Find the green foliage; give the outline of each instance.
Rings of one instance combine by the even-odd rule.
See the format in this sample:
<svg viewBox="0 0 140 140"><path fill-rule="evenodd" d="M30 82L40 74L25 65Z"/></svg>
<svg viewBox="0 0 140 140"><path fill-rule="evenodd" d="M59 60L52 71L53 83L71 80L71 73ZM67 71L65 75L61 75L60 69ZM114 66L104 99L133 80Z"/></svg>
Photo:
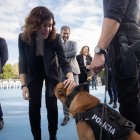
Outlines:
<svg viewBox="0 0 140 140"><path fill-rule="evenodd" d="M2 68L3 72L4 73L0 74L0 79L7 79L11 78L12 80L12 78L17 79L18 77L18 73L15 73L14 68L15 67L10 64L6 64L3 68L3 70Z"/></svg>
<svg viewBox="0 0 140 140"><path fill-rule="evenodd" d="M99 74L98 72L98 75L101 79L102 85L105 85L105 77L104 70L103 68L100 72Z"/></svg>
<svg viewBox="0 0 140 140"><path fill-rule="evenodd" d="M99 74L98 72L98 76L102 79L104 79L104 70L103 68L100 72Z"/></svg>

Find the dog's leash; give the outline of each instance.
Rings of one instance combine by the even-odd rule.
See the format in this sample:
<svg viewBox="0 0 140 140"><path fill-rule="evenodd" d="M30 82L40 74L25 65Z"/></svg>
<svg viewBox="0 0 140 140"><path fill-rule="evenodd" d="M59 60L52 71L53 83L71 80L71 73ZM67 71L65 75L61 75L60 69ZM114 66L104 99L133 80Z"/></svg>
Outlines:
<svg viewBox="0 0 140 140"><path fill-rule="evenodd" d="M108 69L107 60L108 62L107 57L107 53L105 56L105 63L104 67L105 67L104 73L105 81L105 90L104 103L103 101L104 104L103 105L101 118L102 118L103 121L104 119L103 120L104 117L107 118L107 105L106 107L107 103L107 98L108 84ZM103 122L100 123L102 123L100 129L100 133L99 140L102 140L103 128L102 126Z"/></svg>
<svg viewBox="0 0 140 140"><path fill-rule="evenodd" d="M104 66L105 68L104 72L105 84L105 93L104 100L103 104L104 102L102 112L102 116L101 117L103 121L104 119L107 120L107 99L108 85L108 77L109 69L108 71L109 64L109 60L107 59L109 59L108 55L110 54L106 53L105 56L105 62ZM98 140L102 140L103 128L101 124L100 131L100 139ZM102 123L103 125L103 122Z"/></svg>
<svg viewBox="0 0 140 140"><path fill-rule="evenodd" d="M102 118L103 121L104 119L103 120L104 117L107 118L107 105L106 107L107 103L107 98L108 84L108 67L107 63L108 65L108 60L107 55L109 54L106 54L105 57L105 62L104 66L105 68L104 72L105 82L105 92L104 103L103 101L104 104L103 105L101 118ZM100 127L101 125L100 129L100 133L99 140L102 140L103 129L102 124L104 123L102 122L101 121L102 125L101 123ZM93 75L89 77L88 77L86 82L84 83L88 83L92 80L93 76Z"/></svg>

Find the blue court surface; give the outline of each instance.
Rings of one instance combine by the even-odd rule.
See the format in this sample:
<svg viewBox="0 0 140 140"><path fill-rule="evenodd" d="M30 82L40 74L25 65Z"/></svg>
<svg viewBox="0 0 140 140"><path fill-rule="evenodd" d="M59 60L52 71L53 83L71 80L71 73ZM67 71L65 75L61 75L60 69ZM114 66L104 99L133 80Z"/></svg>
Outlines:
<svg viewBox="0 0 140 140"><path fill-rule="evenodd" d="M4 121L4 127L0 132L0 140L33 140L33 138L30 129L28 114L28 101L25 101L22 96L21 90L19 89L2 89L4 90L0 90L0 101L1 103L4 116L3 115ZM58 101L59 115L59 117L57 137L58 140L78 140L77 132L76 129L75 122L74 118L71 117L70 120L66 126L62 126L60 125L63 119L63 112L62 105L60 101ZM47 121L45 105L44 98L44 92L43 90L42 103L42 107L41 111L42 117L41 123L42 131L42 140L49 140L48 132L47 128L48 124ZM97 90L91 90L90 88L90 93L96 96L97 97L103 102L104 100L105 90L104 92L105 87L103 86L99 86L98 85ZM108 94L107 96L107 102L109 101Z"/></svg>

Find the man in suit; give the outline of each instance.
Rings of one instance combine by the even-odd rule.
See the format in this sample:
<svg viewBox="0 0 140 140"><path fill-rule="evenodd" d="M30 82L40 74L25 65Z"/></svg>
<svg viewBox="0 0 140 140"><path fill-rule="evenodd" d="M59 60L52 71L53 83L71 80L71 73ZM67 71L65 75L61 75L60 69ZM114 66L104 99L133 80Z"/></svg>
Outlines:
<svg viewBox="0 0 140 140"><path fill-rule="evenodd" d="M77 49L77 43L74 41L69 40L70 34L70 27L66 26L62 26L61 29L61 34L60 41L64 49L65 53L66 56L69 62L72 69L72 71L74 75L74 79L77 85L79 84L79 80L78 76L80 73L80 69L78 63L76 59ZM61 124L62 126L66 125L69 120L69 112L67 106L64 104L63 104L64 118L62 123ZM62 80L66 79L66 78L62 73Z"/></svg>
<svg viewBox="0 0 140 140"><path fill-rule="evenodd" d="M8 52L7 45L5 39L4 39L0 37L0 73L2 73L2 69L8 59ZM0 105L0 131L3 127L4 123L3 118L3 114L1 106L1 103Z"/></svg>

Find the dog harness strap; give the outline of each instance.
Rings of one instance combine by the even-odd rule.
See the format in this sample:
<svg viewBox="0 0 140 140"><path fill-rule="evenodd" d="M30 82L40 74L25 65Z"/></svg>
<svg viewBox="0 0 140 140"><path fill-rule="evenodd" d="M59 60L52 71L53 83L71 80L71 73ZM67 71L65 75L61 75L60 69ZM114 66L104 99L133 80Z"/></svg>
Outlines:
<svg viewBox="0 0 140 140"><path fill-rule="evenodd" d="M76 122L77 123L80 121L86 121L91 120L94 113L96 113L96 110L100 108L101 104L99 104L94 108L92 108L85 111L86 112L79 113L75 116Z"/></svg>
<svg viewBox="0 0 140 140"><path fill-rule="evenodd" d="M103 119L102 116L102 112L103 104L99 104L94 108L88 110L82 113L80 113L75 116L76 120L76 124L77 123L80 121L85 121L90 125L94 132L95 136L97 140L99 139L100 129L101 126L102 128L103 140L115 139L116 140L123 140L127 139L130 134L135 128L135 124L129 121L121 115L115 110L106 105L105 105L107 108L107 114L104 114Z"/></svg>
<svg viewBox="0 0 140 140"><path fill-rule="evenodd" d="M70 105L75 96L77 95L80 90L88 91L88 83L82 83L84 84L80 84L75 87L71 94L68 95L66 99L65 104L67 105L68 109Z"/></svg>
<svg viewBox="0 0 140 140"><path fill-rule="evenodd" d="M69 108L69 107L71 103L71 102L77 94L78 92L76 89L76 88L72 91L73 92L69 94L66 98L65 104L66 104L68 108Z"/></svg>

